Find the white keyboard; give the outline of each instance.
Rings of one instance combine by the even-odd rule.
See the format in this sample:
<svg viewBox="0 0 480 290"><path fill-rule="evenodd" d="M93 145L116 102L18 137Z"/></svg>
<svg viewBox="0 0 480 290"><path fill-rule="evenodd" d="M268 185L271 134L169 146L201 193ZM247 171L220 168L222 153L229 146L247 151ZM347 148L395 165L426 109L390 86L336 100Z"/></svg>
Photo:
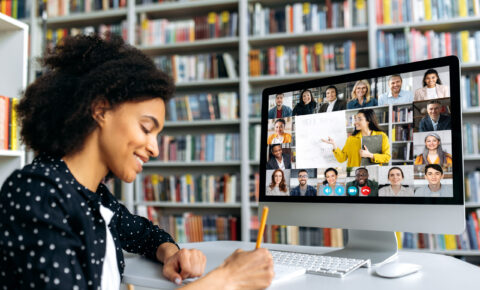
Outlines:
<svg viewBox="0 0 480 290"><path fill-rule="evenodd" d="M274 264L278 264L290 266L301 267L306 269L306 273L327 276L342 278L362 266L370 267L370 260L344 258L312 254L299 253L282 251L270 250L273 258Z"/></svg>

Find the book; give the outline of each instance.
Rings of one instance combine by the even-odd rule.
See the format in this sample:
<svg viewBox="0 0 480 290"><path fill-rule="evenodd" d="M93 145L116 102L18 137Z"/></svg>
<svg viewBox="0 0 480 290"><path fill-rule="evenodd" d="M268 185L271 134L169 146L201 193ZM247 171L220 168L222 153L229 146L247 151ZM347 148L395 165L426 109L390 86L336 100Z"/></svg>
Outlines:
<svg viewBox="0 0 480 290"><path fill-rule="evenodd" d="M383 153L382 152L382 146L383 136L381 135L375 135L373 136L363 136L362 139L362 148L363 150L366 146L367 147L369 152L373 154ZM362 158L361 163L362 167L363 166L369 165L376 164L372 162L370 158Z"/></svg>

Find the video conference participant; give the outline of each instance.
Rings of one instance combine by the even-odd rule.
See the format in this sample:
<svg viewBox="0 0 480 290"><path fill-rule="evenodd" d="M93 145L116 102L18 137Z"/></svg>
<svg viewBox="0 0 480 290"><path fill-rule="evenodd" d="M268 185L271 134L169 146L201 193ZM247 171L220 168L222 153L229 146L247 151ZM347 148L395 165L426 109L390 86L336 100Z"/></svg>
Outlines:
<svg viewBox="0 0 480 290"><path fill-rule="evenodd" d="M319 104L319 107L316 112L319 113L336 111L345 110L346 108L346 102L337 98L338 92L337 88L333 85L326 88L325 96L326 102Z"/></svg>
<svg viewBox="0 0 480 290"><path fill-rule="evenodd" d="M343 186L337 183L338 173L338 171L334 168L327 168L324 173L325 179L323 182L323 188L321 188L319 194L323 194L327 196L334 195L343 195L345 194L345 190Z"/></svg>
<svg viewBox="0 0 480 290"><path fill-rule="evenodd" d="M402 185L404 178L404 174L401 168L397 167L391 167L388 172L388 178L390 185L385 186L379 189L378 196L413 196L414 192L413 188L406 186Z"/></svg>
<svg viewBox="0 0 480 290"><path fill-rule="evenodd" d="M357 167L361 165L361 158L370 158L373 163L388 163L391 158L390 151L390 146L388 137L379 127L374 111L371 109L362 109L357 114L355 118L355 129L351 136L348 137L342 150L339 148L331 136L326 139L322 139L323 142L333 145L333 153L338 162L342 163L347 160L347 167ZM365 145L362 149L362 136L374 136L377 135L382 135L382 145L381 143L382 153L372 154Z"/></svg>
<svg viewBox="0 0 480 290"><path fill-rule="evenodd" d="M279 93L281 94L277 94L275 98L275 102L276 106L268 111L268 118L271 119L288 117L292 116L292 110L290 107L283 105L284 93Z"/></svg>
<svg viewBox="0 0 480 290"><path fill-rule="evenodd" d="M360 80L356 82L352 91L352 100L347 103L347 109L352 109L368 107L377 106L379 102L374 97L370 95L371 90L368 80Z"/></svg>
<svg viewBox="0 0 480 290"><path fill-rule="evenodd" d="M440 98L445 98L450 97L450 88L446 85L442 85L438 72L434 69L430 69L425 72L423 79L423 87L416 90L415 92L414 101L419 101Z"/></svg>
<svg viewBox="0 0 480 290"><path fill-rule="evenodd" d="M347 195L350 196L378 196L378 184L376 181L368 179L369 175L367 168L360 167L355 170L355 180L347 183L346 185Z"/></svg>
<svg viewBox="0 0 480 290"><path fill-rule="evenodd" d="M402 90L402 85L403 81L401 75L391 75L388 80L388 85L390 90L379 96L378 105L382 106L383 105L396 104L409 103L413 103L413 96L410 91Z"/></svg>
<svg viewBox="0 0 480 290"><path fill-rule="evenodd" d="M315 102L313 94L311 90L307 89L306 89L301 92L301 97L298 104L294 107L293 112L293 116L302 115L312 114L314 113L317 106L317 102Z"/></svg>
<svg viewBox="0 0 480 290"><path fill-rule="evenodd" d="M268 144L289 143L292 142L292 136L289 134L284 132L286 124L286 121L283 119L279 119L275 121L274 125L275 133L271 134L268 138L267 143Z"/></svg>
<svg viewBox="0 0 480 290"><path fill-rule="evenodd" d="M271 178L271 182L267 188L266 192L266 196L267 195L288 196L289 194L283 170L277 169L273 171Z"/></svg>
<svg viewBox="0 0 480 290"><path fill-rule="evenodd" d="M452 155L443 151L441 143L441 139L439 135L433 132L426 134L425 141L425 147L423 153L418 155L414 163L415 165L430 164L439 164L443 165L452 166Z"/></svg>
<svg viewBox="0 0 480 290"><path fill-rule="evenodd" d="M442 167L437 164L429 164L425 166L425 178L428 182L428 185L418 188L415 192L415 196L426 197L453 197L453 189L451 185L440 184L444 176Z"/></svg>
<svg viewBox="0 0 480 290"><path fill-rule="evenodd" d="M293 196L316 196L317 192L316 188L312 186L307 184L308 180L308 172L303 169L298 172L298 177L299 185L291 190L290 195Z"/></svg>
<svg viewBox="0 0 480 290"><path fill-rule="evenodd" d="M427 105L427 115L420 121L419 128L420 132L432 131L443 130L451 130L451 117L448 115L444 115L440 113L442 105L438 100L430 100Z"/></svg>
<svg viewBox="0 0 480 290"><path fill-rule="evenodd" d="M269 169L280 169L284 170L287 169L291 169L291 158L289 154L283 153L282 145L280 144L274 144L270 146L270 152L271 152L269 161L267 163L266 168Z"/></svg>

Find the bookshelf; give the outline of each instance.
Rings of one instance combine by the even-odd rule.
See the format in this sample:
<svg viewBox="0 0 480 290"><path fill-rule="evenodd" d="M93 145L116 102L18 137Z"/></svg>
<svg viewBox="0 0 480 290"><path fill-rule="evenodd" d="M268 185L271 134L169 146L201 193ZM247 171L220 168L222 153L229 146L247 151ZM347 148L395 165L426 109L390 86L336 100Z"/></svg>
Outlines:
<svg viewBox="0 0 480 290"><path fill-rule="evenodd" d="M28 36L28 26L17 20L0 13L0 64L0 96L6 96L9 100L9 104L11 107L13 97L17 99L20 97L19 92L25 88L27 79L27 58ZM0 150L0 184L2 184L13 170L19 169L24 166L25 155L22 146L18 146L17 150L7 150L4 148ZM4 134L8 127L0 128L0 134ZM11 132L8 137L11 143L13 138ZM15 141L18 144L18 133ZM5 104L3 100L0 105ZM5 116L2 113L2 118Z"/></svg>
<svg viewBox="0 0 480 290"><path fill-rule="evenodd" d="M443 32L476 29L480 30L480 16L456 17L444 20L414 21L391 24L377 24L375 4L379 1L368 0L365 8L368 22L363 25L344 28L330 28L319 31L309 31L301 33L276 33L261 35L250 35L248 30L249 6L259 2L265 7L276 7L293 3L292 1L278 0L211 0L176 2L171 2L156 4L136 4L134 0L128 0L127 7L113 10L74 14L66 16L46 18L45 27L52 29L107 23L116 23L123 20L127 21L128 43L136 44L136 35L137 23L142 13L151 19L166 18L174 20L206 14L212 11L219 12L225 10L238 12L238 36L159 45L138 45L140 49L152 57L165 54L188 54L194 52L226 51L234 53L238 63L238 78L181 82L177 84L177 94L184 94L215 91L237 91L239 98L239 120L219 120L169 121L165 123L165 133L193 134L208 131L235 132L240 134L240 160L228 162L148 162L145 166L145 172L168 172L181 173L188 170L194 173L209 172L218 173L228 169L239 174L238 183L242 185L239 189L239 202L233 207L224 204L198 205L155 203L156 206L170 210L201 207L205 210L212 212L224 208L240 215L241 240L250 241L250 216L257 214L258 203L249 201L249 175L259 170L259 162L250 160L249 155L250 127L260 123L260 118L248 116L249 94L258 94L265 87L298 81L302 81L342 74L347 71L330 71L276 75L249 76L249 50L282 45L310 44L318 41L327 43L346 40L358 41L356 71L377 67L379 53L377 46L379 32L389 32L408 33L413 28L423 32L429 30ZM142 202L138 195L142 190L139 178L134 184L124 185L127 207L132 210L138 206L151 205ZM26 21L31 24L31 45L35 52L31 53L32 57L39 54L42 41L37 35L41 32L39 19L32 10L32 17ZM480 111L479 107L463 109L463 121L478 122ZM464 155L465 171L473 171L480 160L480 155ZM462 64L462 73L480 73L480 61ZM381 124L391 133L393 126L401 126L402 122L394 124L388 123ZM479 208L479 203L467 204L467 210ZM402 146L410 141L395 141L394 146ZM17 159L15 155L0 158ZM478 253L457 251L466 255ZM29 80L33 80L31 64ZM393 160L401 163L405 160ZM0 157L5 154L0 151Z"/></svg>

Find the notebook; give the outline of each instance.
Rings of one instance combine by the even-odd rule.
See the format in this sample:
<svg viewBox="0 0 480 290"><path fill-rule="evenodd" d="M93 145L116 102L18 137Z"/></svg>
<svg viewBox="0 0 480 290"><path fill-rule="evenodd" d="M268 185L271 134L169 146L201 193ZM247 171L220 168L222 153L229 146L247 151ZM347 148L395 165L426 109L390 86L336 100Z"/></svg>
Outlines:
<svg viewBox="0 0 480 290"><path fill-rule="evenodd" d="M363 136L362 139L362 148L363 150L365 145L367 147L369 152L374 154L378 153L382 153L382 143L383 139L382 135L375 135L371 136ZM361 160L361 164L362 166L375 164L374 163L370 161L372 160L369 158L362 158Z"/></svg>

